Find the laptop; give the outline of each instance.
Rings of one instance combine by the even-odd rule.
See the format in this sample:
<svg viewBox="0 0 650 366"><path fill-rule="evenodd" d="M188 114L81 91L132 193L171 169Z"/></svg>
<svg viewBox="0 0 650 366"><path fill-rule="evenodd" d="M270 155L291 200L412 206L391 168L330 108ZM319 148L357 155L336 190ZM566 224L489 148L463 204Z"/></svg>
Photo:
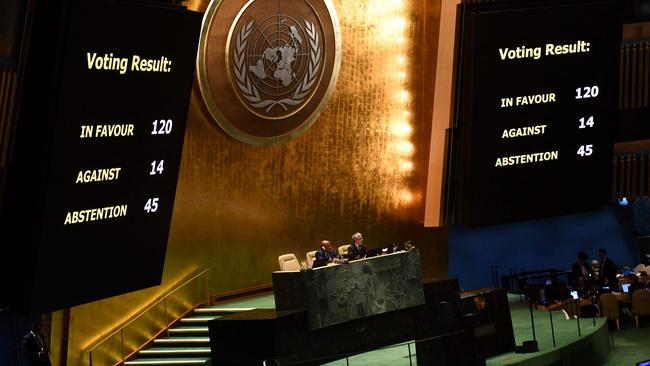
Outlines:
<svg viewBox="0 0 650 366"><path fill-rule="evenodd" d="M575 300L579 299L578 292L579 291L571 291L570 293L573 299L575 299Z"/></svg>
<svg viewBox="0 0 650 366"><path fill-rule="evenodd" d="M622 284L622 291L625 293L629 293L629 288L631 284Z"/></svg>
<svg viewBox="0 0 650 366"><path fill-rule="evenodd" d="M374 257L379 255L382 253L382 249L384 248L374 248L369 250L368 250L366 254L366 257Z"/></svg>
<svg viewBox="0 0 650 366"><path fill-rule="evenodd" d="M320 267L327 266L327 265L329 261L327 258L320 258L322 259L317 259L313 262L312 267L312 269L318 268Z"/></svg>

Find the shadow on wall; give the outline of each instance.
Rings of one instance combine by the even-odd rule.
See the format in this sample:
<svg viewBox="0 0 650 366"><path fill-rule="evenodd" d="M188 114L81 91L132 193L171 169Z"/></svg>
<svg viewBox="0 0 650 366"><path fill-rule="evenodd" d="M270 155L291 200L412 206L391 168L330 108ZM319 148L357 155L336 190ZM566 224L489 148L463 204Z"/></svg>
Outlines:
<svg viewBox="0 0 650 366"><path fill-rule="evenodd" d="M452 227L449 234L449 277L458 277L462 289L466 290L492 286L490 271L490 265L498 265L500 274L509 273L511 267L527 271L552 268L569 270L574 262L579 251L585 251L591 260L597 258L599 248L606 248L609 256L619 266L634 266L638 264L638 252L635 242L630 207L609 206L601 211L495 226L471 229L458 225Z"/></svg>

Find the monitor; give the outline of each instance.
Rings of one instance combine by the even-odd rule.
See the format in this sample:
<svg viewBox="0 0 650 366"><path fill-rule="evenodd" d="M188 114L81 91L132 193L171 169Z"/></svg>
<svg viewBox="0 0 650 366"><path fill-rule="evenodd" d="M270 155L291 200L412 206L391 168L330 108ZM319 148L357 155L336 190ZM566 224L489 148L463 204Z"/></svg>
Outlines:
<svg viewBox="0 0 650 366"><path fill-rule="evenodd" d="M573 299L577 299L575 300L579 299L578 292L576 291L571 291L570 293Z"/></svg>
<svg viewBox="0 0 650 366"><path fill-rule="evenodd" d="M613 138L617 117L617 78L621 33L619 0L557 2L553 1L462 2L460 57L456 57L457 79L454 125L451 132L453 150L451 154L450 214L455 222L471 227L500 224L556 216L601 209L610 202Z"/></svg>
<svg viewBox="0 0 650 366"><path fill-rule="evenodd" d="M622 291L625 293L629 293L629 288L631 284L622 284Z"/></svg>
<svg viewBox="0 0 650 366"><path fill-rule="evenodd" d="M550 278L546 278L548 279L545 279L545 285L548 286L552 285L552 280Z"/></svg>
<svg viewBox="0 0 650 366"><path fill-rule="evenodd" d="M321 258L315 260L312 265L312 269L318 268L320 267L327 266L328 262L329 262L327 258Z"/></svg>
<svg viewBox="0 0 650 366"><path fill-rule="evenodd" d="M175 8L105 0L38 0L29 36L29 51L15 137L0 210L0 230L9 237L20 237L20 245L2 245L13 264L0 269L0 278L13 283L17 279L5 273L21 273L20 284L2 284L16 288L9 297L16 305L35 313L45 313L161 284L192 87L202 14ZM0 25L4 16L0 6Z"/></svg>
<svg viewBox="0 0 650 366"><path fill-rule="evenodd" d="M382 249L384 248L374 248L367 251L366 257L372 257L380 255L382 253Z"/></svg>

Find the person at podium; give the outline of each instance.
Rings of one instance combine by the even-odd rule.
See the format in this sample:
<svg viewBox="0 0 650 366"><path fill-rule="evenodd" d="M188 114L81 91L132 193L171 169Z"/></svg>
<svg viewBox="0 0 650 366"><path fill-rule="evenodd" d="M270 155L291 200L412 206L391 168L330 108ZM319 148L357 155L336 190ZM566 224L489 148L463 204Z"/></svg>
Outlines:
<svg viewBox="0 0 650 366"><path fill-rule="evenodd" d="M349 260L355 260L365 258L366 254L366 248L363 244L363 237L361 233L358 232L352 235L352 240L355 242L349 246L347 256Z"/></svg>
<svg viewBox="0 0 650 366"><path fill-rule="evenodd" d="M331 245L330 241L324 239L321 243L320 249L316 253L316 260L325 261L329 263L333 262L336 263L340 260L340 256L338 252Z"/></svg>

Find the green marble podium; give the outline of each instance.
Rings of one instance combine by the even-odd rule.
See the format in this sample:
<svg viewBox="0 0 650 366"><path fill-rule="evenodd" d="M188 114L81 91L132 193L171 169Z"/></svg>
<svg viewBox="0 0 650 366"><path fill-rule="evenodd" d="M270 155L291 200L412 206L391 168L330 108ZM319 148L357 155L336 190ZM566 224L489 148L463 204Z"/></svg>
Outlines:
<svg viewBox="0 0 650 366"><path fill-rule="evenodd" d="M306 310L310 329L317 329L358 319L420 305L425 303L421 280L421 262L418 250L394 253L355 261L349 263L296 272L277 271L272 274L276 306L276 310L281 311Z"/></svg>

